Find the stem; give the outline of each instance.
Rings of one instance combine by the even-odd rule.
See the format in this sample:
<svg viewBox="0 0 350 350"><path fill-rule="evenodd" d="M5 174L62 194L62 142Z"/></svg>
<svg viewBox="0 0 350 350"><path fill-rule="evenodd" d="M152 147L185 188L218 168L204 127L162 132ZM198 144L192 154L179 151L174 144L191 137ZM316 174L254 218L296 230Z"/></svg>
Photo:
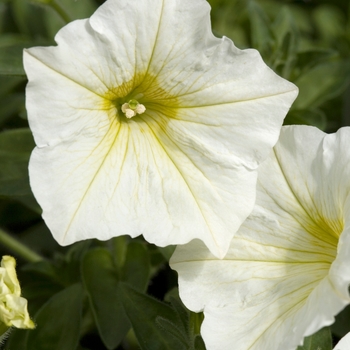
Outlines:
<svg viewBox="0 0 350 350"><path fill-rule="evenodd" d="M10 332L12 331L12 327L6 326L2 321L0 324L0 348L2 344L3 346L6 340L9 336Z"/></svg>
<svg viewBox="0 0 350 350"><path fill-rule="evenodd" d="M51 3L47 4L52 7L60 16L63 20L67 23L71 22L72 20L69 15L61 5L62 4L60 4L54 0L52 1L49 2Z"/></svg>
<svg viewBox="0 0 350 350"><path fill-rule="evenodd" d="M1 229L0 230L0 243L2 244L15 253L19 256L28 261L29 262L35 262L43 260L43 257L42 257L38 254L22 243Z"/></svg>

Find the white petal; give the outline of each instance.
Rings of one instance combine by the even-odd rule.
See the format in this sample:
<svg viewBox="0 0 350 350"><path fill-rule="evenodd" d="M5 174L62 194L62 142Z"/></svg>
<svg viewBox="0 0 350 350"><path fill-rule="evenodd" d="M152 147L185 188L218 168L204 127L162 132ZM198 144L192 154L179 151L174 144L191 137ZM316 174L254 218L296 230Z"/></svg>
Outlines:
<svg viewBox="0 0 350 350"><path fill-rule="evenodd" d="M349 350L350 348L350 332L349 332L341 339L335 347L334 350Z"/></svg>
<svg viewBox="0 0 350 350"><path fill-rule="evenodd" d="M253 50L239 51L228 38L220 39L213 37L210 27L209 6L204 0L144 0L140 1L110 0L104 3L89 20L75 21L63 28L56 36L57 47L28 49L24 55L24 64L29 80L27 91L27 105L29 120L37 145L30 162L30 177L32 189L43 210L43 217L58 242L63 245L89 238L108 239L125 233L133 237L142 234L149 241L158 245L183 244L195 238L201 239L216 256L224 256L233 235L252 209L255 198L256 170L277 140L282 121L297 93L296 87L276 75L263 63L259 54ZM126 105L130 99L135 99L147 110L126 120L120 111L127 112Z"/></svg>
<svg viewBox="0 0 350 350"><path fill-rule="evenodd" d="M273 349L294 350L305 337L334 322L334 316L346 305L350 303L348 288L350 281L350 215L349 200L350 154L349 150L350 128L344 128L334 135L326 135L312 127L284 127L279 141L270 157L259 168L257 201L254 210L233 239L224 260L217 260L199 240L177 248L171 260L171 265L179 274L180 296L187 307L196 312L204 310L205 317L201 332L208 349L234 350L269 350Z"/></svg>

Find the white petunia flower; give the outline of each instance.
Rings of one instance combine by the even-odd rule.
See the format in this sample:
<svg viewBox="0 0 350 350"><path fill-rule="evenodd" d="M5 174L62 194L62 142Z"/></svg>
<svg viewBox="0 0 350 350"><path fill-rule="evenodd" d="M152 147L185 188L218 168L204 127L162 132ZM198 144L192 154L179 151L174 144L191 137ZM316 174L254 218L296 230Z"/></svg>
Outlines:
<svg viewBox="0 0 350 350"><path fill-rule="evenodd" d="M29 329L34 328L34 324L29 315L27 309L27 300L21 296L21 290L15 269L16 265L15 259L10 256L3 256L1 261L0 274L0 323L4 324L7 327L25 328ZM0 324L0 329L5 328Z"/></svg>
<svg viewBox="0 0 350 350"><path fill-rule="evenodd" d="M350 332L344 336L334 348L334 350L349 350L350 348Z"/></svg>
<svg viewBox="0 0 350 350"><path fill-rule="evenodd" d="M303 342L303 338L334 322L334 316L350 302L348 289L350 281L350 128L342 128L335 134L328 135L311 126L283 127L280 139L269 158L259 168L256 205L253 211L234 237L224 260L217 260L199 240L177 248L171 260L171 267L178 272L181 299L189 309L197 312L203 310L205 317L201 331L208 350L293 350Z"/></svg>
<svg viewBox="0 0 350 350"><path fill-rule="evenodd" d="M215 38L210 29L209 4L203 0L107 0L90 19L74 21L59 31L55 39L59 46L24 50L24 65L29 81L26 93L26 103L29 121L37 146L32 155L29 166L31 186L36 197L43 209L43 217L58 242L63 245L90 238L106 240L112 237L127 234L133 237L143 234L145 239L160 246L186 243L195 238L201 239L216 256L224 256L233 235L252 209L255 198L256 170L277 141L282 121L297 93L297 88L272 72L263 62L257 50L238 50L228 38Z"/></svg>

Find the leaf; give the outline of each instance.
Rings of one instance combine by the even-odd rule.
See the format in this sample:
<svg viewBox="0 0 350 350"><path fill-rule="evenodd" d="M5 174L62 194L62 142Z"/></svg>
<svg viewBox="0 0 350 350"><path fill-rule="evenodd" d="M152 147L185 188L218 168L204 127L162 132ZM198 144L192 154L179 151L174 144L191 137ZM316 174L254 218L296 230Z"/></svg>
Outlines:
<svg viewBox="0 0 350 350"><path fill-rule="evenodd" d="M290 8L286 6L283 6L279 12L276 18L273 23L272 28L272 30L276 39L278 44L282 45L284 41L286 36L290 33L294 34L293 35L293 36L297 36L298 34L295 22L294 21L294 17L290 10ZM294 45L296 44L296 40L291 43ZM296 47L294 46L292 51L295 51Z"/></svg>
<svg viewBox="0 0 350 350"><path fill-rule="evenodd" d="M331 334L330 329L329 327L325 327L314 334L308 337L304 338L304 342L303 346L299 346L296 350L332 350L333 346L332 345L332 338Z"/></svg>
<svg viewBox="0 0 350 350"><path fill-rule="evenodd" d="M74 349L78 346L81 321L83 290L81 284L74 284L53 296L38 312L35 317L37 328L28 333L27 344L26 350L51 350Z"/></svg>
<svg viewBox="0 0 350 350"><path fill-rule="evenodd" d="M159 252L163 255L166 260L169 261L170 259L170 258L174 252L176 247L175 245L168 245L170 246L162 247L158 247Z"/></svg>
<svg viewBox="0 0 350 350"><path fill-rule="evenodd" d="M68 0L60 0L60 3L65 10L69 15L72 20L86 18L90 17L97 8L96 3L92 0L74 0L76 1ZM58 14L52 8L46 7L45 9L44 22L46 26L49 37L54 37L60 28L66 24Z"/></svg>
<svg viewBox="0 0 350 350"><path fill-rule="evenodd" d="M336 51L328 48L315 48L311 49L302 51L299 51L297 55L297 68L302 72L310 69L321 63L327 63L325 62L330 61L333 59L337 58L338 55Z"/></svg>
<svg viewBox="0 0 350 350"><path fill-rule="evenodd" d="M34 146L34 142L29 129L17 129L15 130L11 130L0 133L0 195L7 196L15 196L32 195L29 184L28 165L30 154Z"/></svg>
<svg viewBox="0 0 350 350"><path fill-rule="evenodd" d="M0 36L0 75L15 76L20 76L25 79L26 75L23 66L22 55L23 57L23 49L35 46L47 44L50 43L46 40L36 41L31 40L26 37L15 35L8 34Z"/></svg>
<svg viewBox="0 0 350 350"><path fill-rule="evenodd" d="M288 79L295 64L298 45L298 31L295 24L293 16L290 11L289 7L284 6L279 13L274 22L272 26L272 29L276 42L272 56L271 60L272 62L272 67L276 69L280 66L282 67L279 70L282 76Z"/></svg>
<svg viewBox="0 0 350 350"><path fill-rule="evenodd" d="M98 330L102 340L108 349L114 349L122 340L130 328L130 324L123 307L121 298L118 294L119 284L118 272L114 266L112 256L106 249L98 248L87 252L83 259L81 272L84 285L88 295L91 307Z"/></svg>
<svg viewBox="0 0 350 350"><path fill-rule="evenodd" d="M5 152L10 152L14 154L24 154L22 153L30 154L33 149L35 145L31 131L27 128L20 129L10 130L0 133L0 151Z"/></svg>
<svg viewBox="0 0 350 350"><path fill-rule="evenodd" d="M184 331L187 332L189 331L190 321L190 312L184 305L181 301L179 297L176 298L170 295L169 299L173 308L177 315L177 318L180 322Z"/></svg>
<svg viewBox="0 0 350 350"><path fill-rule="evenodd" d="M336 323L332 324L331 329L333 334L340 338L344 337L349 331L350 333L350 306L348 306L338 314L335 318L335 322Z"/></svg>
<svg viewBox="0 0 350 350"><path fill-rule="evenodd" d="M183 333L181 329L177 327L177 323L172 322L160 316L159 315L156 319L156 323L160 330L161 329L164 333L164 335L168 338L172 338L174 342L175 341L180 341L186 349L191 350L193 350L193 348L188 341L186 333ZM188 347L185 345L189 343Z"/></svg>
<svg viewBox="0 0 350 350"><path fill-rule="evenodd" d="M293 108L288 114L284 122L284 125L293 125L298 124L315 126L322 130L325 130L327 126L327 119L325 113L318 109L312 109L296 110Z"/></svg>
<svg viewBox="0 0 350 350"><path fill-rule="evenodd" d="M8 350L18 349L23 350L27 350L26 347L26 341L27 335L32 331L30 330L19 329L13 328L6 343L5 349Z"/></svg>
<svg viewBox="0 0 350 350"><path fill-rule="evenodd" d="M0 96L3 97L3 95L7 95L8 94L21 83L25 82L26 78L22 76L1 76L0 74ZM1 51L1 47L0 49Z"/></svg>
<svg viewBox="0 0 350 350"><path fill-rule="evenodd" d="M5 47L1 48L0 53L0 74L5 75L14 75L25 76L25 72L23 66L22 60L22 56L24 45L14 45L16 46Z"/></svg>
<svg viewBox="0 0 350 350"><path fill-rule="evenodd" d="M31 263L23 266L21 270L26 272L27 273L33 273L48 277L49 278L53 280L57 279L56 271L51 262L50 262L46 260Z"/></svg>
<svg viewBox="0 0 350 350"><path fill-rule="evenodd" d="M131 241L127 246L127 250L125 262L122 271L122 280L123 280L130 284L136 289L141 291L145 291L147 287L149 281L151 268L149 255L147 249L143 243L135 241Z"/></svg>
<svg viewBox="0 0 350 350"><path fill-rule="evenodd" d="M25 101L24 94L22 93L15 93L17 94L13 94L6 96L0 98L0 124L4 123L5 122L12 116L17 114L18 115L25 110Z"/></svg>
<svg viewBox="0 0 350 350"><path fill-rule="evenodd" d="M201 336L199 335L197 335L195 339L195 350L206 350L205 344Z"/></svg>
<svg viewBox="0 0 350 350"><path fill-rule="evenodd" d="M200 335L200 328L203 321L204 317L203 313L195 313L188 310L182 302L179 296L178 288L176 286L165 295L165 300L170 302L176 314L177 319L175 325L172 321L173 328L179 329L187 343L189 348L190 345L192 349L205 349L204 343Z"/></svg>
<svg viewBox="0 0 350 350"><path fill-rule="evenodd" d="M54 239L51 234L50 231L42 220L37 223L31 226L27 230L22 230L21 235L21 241L28 246L45 256L50 256L57 255L59 251L61 251L66 248L61 247ZM16 197L17 199L22 197Z"/></svg>
<svg viewBox="0 0 350 350"><path fill-rule="evenodd" d="M320 106L325 102L332 98L336 97L341 94L348 85L350 80L350 64L347 60L341 61L329 62L317 65L317 66L311 69L294 81L294 82L299 88L299 94L293 106L296 109L316 108Z"/></svg>
<svg viewBox="0 0 350 350"><path fill-rule="evenodd" d="M260 52L263 57L267 56L270 52L273 43L273 39L271 29L269 25L269 18L260 6L256 2L251 0L248 5L249 15L251 22L251 34L252 46Z"/></svg>
<svg viewBox="0 0 350 350"><path fill-rule="evenodd" d="M43 21L43 14L45 10L43 7L34 6L27 0L11 0L11 11L15 22L20 32L32 37L41 37L46 35L44 26Z"/></svg>
<svg viewBox="0 0 350 350"><path fill-rule="evenodd" d="M336 6L332 4L326 4L316 7L313 13L313 19L317 29L320 35L327 40L331 41L344 34L346 23L346 19L343 11Z"/></svg>
<svg viewBox="0 0 350 350"><path fill-rule="evenodd" d="M126 313L132 325L140 346L144 350L163 350L186 349L191 349L191 344L184 344L180 337L176 338L164 332L162 328L157 324L159 319L164 319L176 324L177 316L173 309L169 306L147 295L137 291L125 283L121 282L119 285L119 293Z"/></svg>

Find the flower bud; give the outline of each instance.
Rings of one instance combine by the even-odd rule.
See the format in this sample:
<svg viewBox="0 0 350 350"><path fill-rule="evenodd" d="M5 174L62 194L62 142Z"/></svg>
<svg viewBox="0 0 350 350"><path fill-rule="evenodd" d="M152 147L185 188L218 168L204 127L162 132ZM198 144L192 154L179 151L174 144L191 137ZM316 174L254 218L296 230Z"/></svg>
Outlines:
<svg viewBox="0 0 350 350"><path fill-rule="evenodd" d="M4 325L8 327L24 328L31 329L35 327L34 323L30 318L27 308L27 300L21 296L21 289L17 277L15 268L16 266L16 262L14 258L10 256L3 256L1 261L0 274L0 322Z"/></svg>

